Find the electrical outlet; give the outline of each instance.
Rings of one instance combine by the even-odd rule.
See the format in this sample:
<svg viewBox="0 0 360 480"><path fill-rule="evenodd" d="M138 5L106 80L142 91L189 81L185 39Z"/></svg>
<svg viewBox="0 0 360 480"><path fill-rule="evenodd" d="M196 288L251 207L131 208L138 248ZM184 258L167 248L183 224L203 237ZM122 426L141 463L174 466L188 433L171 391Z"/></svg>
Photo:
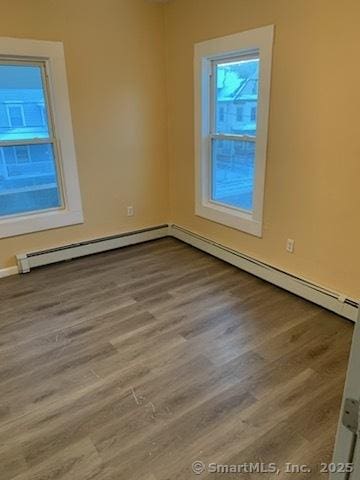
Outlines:
<svg viewBox="0 0 360 480"><path fill-rule="evenodd" d="M287 252L292 253L294 252L294 248L295 240L291 239L287 239L286 246L286 248Z"/></svg>
<svg viewBox="0 0 360 480"><path fill-rule="evenodd" d="M128 206L127 209L127 216L133 216L134 214L134 210L133 206Z"/></svg>

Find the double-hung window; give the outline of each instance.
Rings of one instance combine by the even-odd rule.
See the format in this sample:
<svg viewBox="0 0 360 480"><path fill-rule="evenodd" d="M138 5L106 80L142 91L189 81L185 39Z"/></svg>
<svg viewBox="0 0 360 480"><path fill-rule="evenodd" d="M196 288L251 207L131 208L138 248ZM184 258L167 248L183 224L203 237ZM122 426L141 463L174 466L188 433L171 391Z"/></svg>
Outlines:
<svg viewBox="0 0 360 480"><path fill-rule="evenodd" d="M83 221L67 86L63 48L61 43L5 38L0 38L0 238L79 223Z"/></svg>
<svg viewBox="0 0 360 480"><path fill-rule="evenodd" d="M200 43L195 45L195 145L196 167L196 214L214 221L258 236L262 236L262 218L267 140L267 133L270 91L271 59L273 36L273 27L269 26Z"/></svg>

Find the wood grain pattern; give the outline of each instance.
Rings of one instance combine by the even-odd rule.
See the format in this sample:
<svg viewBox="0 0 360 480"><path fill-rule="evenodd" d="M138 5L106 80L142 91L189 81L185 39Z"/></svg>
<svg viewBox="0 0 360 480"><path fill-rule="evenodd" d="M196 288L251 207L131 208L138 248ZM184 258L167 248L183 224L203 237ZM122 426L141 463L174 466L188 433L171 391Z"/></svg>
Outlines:
<svg viewBox="0 0 360 480"><path fill-rule="evenodd" d="M173 239L163 239L157 241L35 270L30 274L0 280L0 459L2 480L156 480L196 478L190 469L193 461L240 464L248 461L308 463L314 466L331 458L332 449L352 333L352 323ZM200 478L240 478L235 474L204 474ZM289 478L284 474L274 477L252 473L241 478ZM326 478L315 471L302 478L313 479Z"/></svg>

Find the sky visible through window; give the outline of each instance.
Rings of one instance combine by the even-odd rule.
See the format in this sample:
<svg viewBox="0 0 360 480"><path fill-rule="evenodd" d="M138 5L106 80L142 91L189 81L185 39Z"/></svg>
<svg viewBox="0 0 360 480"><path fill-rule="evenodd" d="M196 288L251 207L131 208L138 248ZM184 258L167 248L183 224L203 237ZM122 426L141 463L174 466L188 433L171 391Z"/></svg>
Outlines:
<svg viewBox="0 0 360 480"><path fill-rule="evenodd" d="M247 135L256 138L258 93L259 65L259 58L253 58L244 60L230 61L216 64L215 113L215 133L231 135ZM212 200L233 207L249 211L253 210L253 199L255 164L255 142L240 140L213 139L212 152Z"/></svg>
<svg viewBox="0 0 360 480"><path fill-rule="evenodd" d="M47 106L41 67L37 65L8 64L0 62L0 216L5 216L55 208L61 206L61 200L58 185L55 158L52 144L45 141L52 136L48 121Z"/></svg>

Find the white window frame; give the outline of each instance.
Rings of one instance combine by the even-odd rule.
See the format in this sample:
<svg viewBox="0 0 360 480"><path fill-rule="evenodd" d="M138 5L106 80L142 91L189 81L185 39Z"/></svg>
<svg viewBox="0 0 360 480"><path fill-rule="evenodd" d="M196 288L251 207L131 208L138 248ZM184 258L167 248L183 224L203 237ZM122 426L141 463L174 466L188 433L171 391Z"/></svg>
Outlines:
<svg viewBox="0 0 360 480"><path fill-rule="evenodd" d="M59 188L62 192L62 204L61 208L33 212L0 217L0 238L13 236L83 223L83 215L77 167L68 90L65 63L63 44L60 42L42 41L4 37L0 37L0 57L7 57L11 60L41 62L45 63L45 71L48 89L49 110L51 113L53 126L56 133L56 145L58 161L58 178Z"/></svg>
<svg viewBox="0 0 360 480"><path fill-rule="evenodd" d="M195 214L202 217L256 236L262 237L263 207L269 111L272 52L274 25L270 25L236 34L199 43L195 45L194 59L195 89L194 95L195 99ZM259 88L257 114L257 126L255 156L255 165L253 207L251 212L216 203L211 200L211 140L212 136L211 121L212 102L214 94L210 90L212 70L212 63L218 59L232 58L255 53L259 55L260 62L259 79Z"/></svg>

